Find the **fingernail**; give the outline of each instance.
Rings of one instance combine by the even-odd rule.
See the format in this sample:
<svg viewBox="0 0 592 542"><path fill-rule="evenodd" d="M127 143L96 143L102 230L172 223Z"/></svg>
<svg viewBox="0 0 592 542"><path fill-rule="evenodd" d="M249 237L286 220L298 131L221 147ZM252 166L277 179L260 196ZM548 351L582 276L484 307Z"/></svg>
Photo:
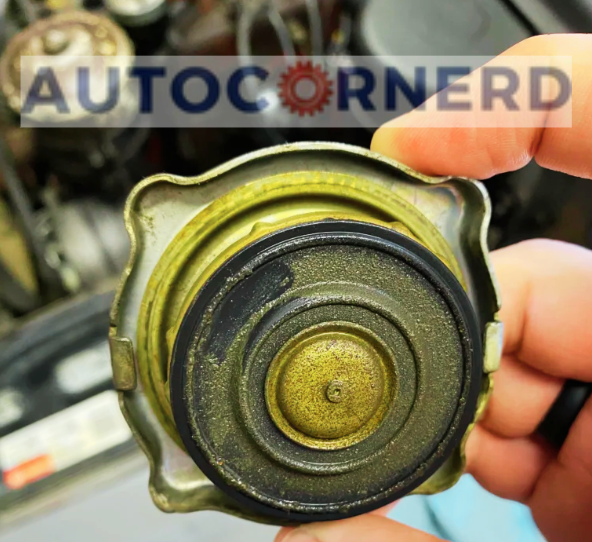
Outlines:
<svg viewBox="0 0 592 542"><path fill-rule="evenodd" d="M318 538L315 537L308 533L302 528L298 528L293 531L289 532L286 537L282 539L282 542L319 542Z"/></svg>

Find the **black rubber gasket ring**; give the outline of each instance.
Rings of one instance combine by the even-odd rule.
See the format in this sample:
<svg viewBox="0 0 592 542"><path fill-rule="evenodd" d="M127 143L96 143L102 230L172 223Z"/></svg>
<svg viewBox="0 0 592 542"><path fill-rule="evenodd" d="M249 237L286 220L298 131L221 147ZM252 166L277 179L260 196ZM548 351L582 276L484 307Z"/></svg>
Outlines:
<svg viewBox="0 0 592 542"><path fill-rule="evenodd" d="M344 220L324 220L298 225L274 232L250 244L232 256L214 272L197 294L183 318L174 344L170 377L170 394L174 419L179 433L188 453L200 469L218 488L244 508L256 514L287 524L306 523L344 519L376 510L408 494L432 476L460 444L474 418L481 387L483 364L481 333L476 315L469 299L460 282L441 260L421 244L395 230L370 223ZM312 514L288 511L273 507L256 500L241 492L223 479L204 456L193 438L184 399L185 379L184 362L205 309L230 278L234 276L265 251L298 239L335 234L337 243L340 234L359 235L361 240L371 237L376 241L381 241L391 255L395 251L413 261L417 270L432 282L436 280L445 286L449 297L456 306L450 307L456 319L461 319L466 328L471 360L471 380L462 417L444 451L415 481L403 490L371 504L348 508L347 512L336 512Z"/></svg>

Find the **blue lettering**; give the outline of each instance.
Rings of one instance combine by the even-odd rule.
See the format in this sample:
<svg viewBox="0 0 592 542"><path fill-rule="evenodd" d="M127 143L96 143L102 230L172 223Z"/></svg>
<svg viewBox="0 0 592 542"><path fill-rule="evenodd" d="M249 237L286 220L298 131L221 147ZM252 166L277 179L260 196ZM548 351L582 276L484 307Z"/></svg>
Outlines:
<svg viewBox="0 0 592 542"><path fill-rule="evenodd" d="M374 75L369 69L357 67L350 68L339 68L337 76L338 80L338 109L341 111L348 111L351 98L357 99L365 110L375 110L375 106L371 101L369 96L374 91L376 83ZM359 88L350 88L350 79L355 76L362 79L363 85Z"/></svg>
<svg viewBox="0 0 592 542"><path fill-rule="evenodd" d="M397 89L400 89L413 108L417 108L426 101L426 69L423 67L416 67L414 76L415 82L415 89L407 82L401 74L398 69L389 67L386 71L386 104L387 110L392 111L397 110Z"/></svg>
<svg viewBox="0 0 592 542"><path fill-rule="evenodd" d="M515 71L510 68L500 67L486 67L482 68L483 109L490 112L493 108L493 100L498 97L504 102L505 106L508 110L518 110L519 108L513 97L519 86L519 81L518 76ZM506 77L507 83L504 88L493 88L493 82L495 77Z"/></svg>
<svg viewBox="0 0 592 542"><path fill-rule="evenodd" d="M198 67L192 67L183 70L176 75L173 81L171 90L173 99L176 105L185 112L192 113L202 113L212 108L218 101L220 94L220 86L215 76L209 70ZM200 102L191 102L184 96L184 87L186 82L193 78L197 78L201 79L206 83L207 89L207 96Z"/></svg>
<svg viewBox="0 0 592 542"><path fill-rule="evenodd" d="M468 84L450 83L450 77L456 77L468 75L471 70L467 67L442 67L437 69L437 101L438 109L444 110L457 111L470 110L471 106L471 102L451 102L449 99L450 94L466 93L468 90Z"/></svg>
<svg viewBox="0 0 592 542"><path fill-rule="evenodd" d="M139 109L141 113L148 113L152 111L153 107L153 87L152 83L154 78L159 77L165 77L166 73L165 69L161 67L141 67L137 66L132 68L131 68L129 73L130 77L138 77L140 88L140 100Z"/></svg>
<svg viewBox="0 0 592 542"><path fill-rule="evenodd" d="M246 101L241 95L240 90L240 86L246 77L253 76L264 82L268 78L269 72L261 67L255 66L248 66L235 71L228 81L228 96L232 104L238 109L247 113L253 113L261 111L268 107L269 103L267 99L261 97L254 101Z"/></svg>
<svg viewBox="0 0 592 542"><path fill-rule="evenodd" d="M530 106L532 110L546 110L557 109L564 105L571 97L572 87L570 79L562 70L552 67L532 67L530 71L531 78L530 97ZM542 84L541 80L543 76L551 77L555 79L559 85L559 94L554 100L543 100L542 93Z"/></svg>
<svg viewBox="0 0 592 542"><path fill-rule="evenodd" d="M120 77L119 70L114 67L108 67L107 98L101 103L96 103L91 100L90 95L90 89L91 85L90 78L90 69L87 67L80 67L78 70L78 99L81 106L86 110L93 113L104 113L112 110L116 104L119 98L119 83Z"/></svg>
<svg viewBox="0 0 592 542"><path fill-rule="evenodd" d="M28 92L23 106L21 111L25 114L31 113L36 105L54 105L59 113L69 113L70 110L66 103L63 93L58 83L57 78L53 70L48 67L41 67L38 71ZM42 95L41 92L44 84L47 84L49 91L49 95Z"/></svg>

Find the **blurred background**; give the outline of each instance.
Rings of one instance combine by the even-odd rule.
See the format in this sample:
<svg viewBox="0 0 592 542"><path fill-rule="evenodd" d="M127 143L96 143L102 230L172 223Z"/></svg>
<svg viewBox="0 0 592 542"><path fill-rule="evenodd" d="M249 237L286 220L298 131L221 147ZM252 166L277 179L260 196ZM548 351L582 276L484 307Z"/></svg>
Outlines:
<svg viewBox="0 0 592 542"><path fill-rule="evenodd" d="M117 55L273 55L286 53L286 44L299 54L354 55L394 55L496 55L522 39L541 33L592 31L592 0L58 0L0 0L0 173L0 542L35 540L86 541L234 540L271 541L277 530L213 513L167 516L153 507L147 489L148 467L123 420L112 388L107 338L109 309L118 277L127 259L129 246L122 220L123 201L136 182L157 171L194 176L238 155L269 145L302 140L327 140L369 146L372 132L364 128L331 130L149 129L20 129L17 109L10 91L22 54L65 54L75 46L92 55L108 38L93 30L94 19L84 26L63 17L63 30L46 33L41 21L53 13L85 10L113 20L131 39L133 49L123 46ZM535 164L486 182L493 202L493 217L489 241L492 249L535 237L550 237L592 247L592 182L541 169ZM454 541L475 540L472 529L480 525L479 540L541 540L526 509L488 495L467 476L455 489L433 498L410 497L397 506L393 516ZM15 36L30 31L29 45L15 45Z"/></svg>

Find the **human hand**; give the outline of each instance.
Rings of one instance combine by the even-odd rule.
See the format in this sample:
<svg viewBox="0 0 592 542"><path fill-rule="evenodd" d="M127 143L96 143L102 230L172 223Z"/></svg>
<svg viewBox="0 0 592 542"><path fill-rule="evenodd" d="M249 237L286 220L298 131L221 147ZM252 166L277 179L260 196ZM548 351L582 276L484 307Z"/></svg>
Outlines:
<svg viewBox="0 0 592 542"><path fill-rule="evenodd" d="M559 242L538 240L525 242L495 252L492 256L502 294L501 317L505 327L504 348L501 369L495 376L494 393L484 416L469 438L467 449L468 470L482 486L498 496L523 502L531 508L535 521L549 542L582 542L592 539L592 400L581 411L558 454L536 435L536 429L559 394L566 378L592 382L592 251ZM445 128L421 127L411 113L383 126L375 135L372 148L429 175L451 175L485 179L497 174L518 169L534 158L541 166L592 179L592 35L550 35L525 40L504 54L517 56L572 55L573 110L571 128ZM340 521L281 530L275 542L430 542L436 538L388 519L381 512ZM437 124L433 118L425 126Z"/></svg>

